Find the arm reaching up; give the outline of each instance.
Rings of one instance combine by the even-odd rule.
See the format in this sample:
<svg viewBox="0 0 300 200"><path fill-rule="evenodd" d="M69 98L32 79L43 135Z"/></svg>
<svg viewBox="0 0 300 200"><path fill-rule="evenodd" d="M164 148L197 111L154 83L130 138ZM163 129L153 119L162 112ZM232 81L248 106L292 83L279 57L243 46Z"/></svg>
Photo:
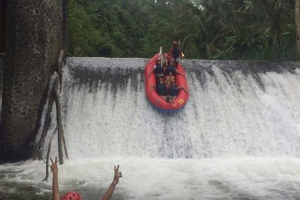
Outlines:
<svg viewBox="0 0 300 200"><path fill-rule="evenodd" d="M52 164L51 166L51 170L53 174L52 188L53 192L53 200L60 200L59 192L58 177L58 171L57 160L57 156L55 159L55 162L50 158ZM63 195L61 199L65 199L82 200L82 199L79 193L75 192L74 190Z"/></svg>
<svg viewBox="0 0 300 200"><path fill-rule="evenodd" d="M57 156L55 159L55 162L50 158L52 164L51 166L51 170L53 174L52 188L53 190L53 200L60 200L59 192L58 177L58 173L57 160Z"/></svg>
<svg viewBox="0 0 300 200"><path fill-rule="evenodd" d="M115 172L113 181L105 194L102 198L101 200L110 200L115 188L119 181L119 178L122 178L122 173L117 171L119 170L119 164L116 168L116 166L114 166L114 172Z"/></svg>

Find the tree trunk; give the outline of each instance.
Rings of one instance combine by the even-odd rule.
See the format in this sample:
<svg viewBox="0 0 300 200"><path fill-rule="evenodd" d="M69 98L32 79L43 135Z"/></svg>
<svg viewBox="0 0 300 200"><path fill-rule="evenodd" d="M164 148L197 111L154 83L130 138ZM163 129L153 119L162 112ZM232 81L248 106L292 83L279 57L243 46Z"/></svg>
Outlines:
<svg viewBox="0 0 300 200"><path fill-rule="evenodd" d="M63 137L62 138L63 130L62 122L61 111L61 105L59 99L59 97L57 93L56 88L53 89L54 98L56 105L57 120L58 134L58 145L59 161L60 165L64 164L63 157L62 145L62 141Z"/></svg>

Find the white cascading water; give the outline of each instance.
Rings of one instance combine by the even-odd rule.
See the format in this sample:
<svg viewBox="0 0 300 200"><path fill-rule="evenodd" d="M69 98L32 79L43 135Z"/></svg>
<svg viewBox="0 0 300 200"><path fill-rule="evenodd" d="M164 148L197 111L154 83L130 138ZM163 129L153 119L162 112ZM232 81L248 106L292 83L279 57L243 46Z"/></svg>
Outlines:
<svg viewBox="0 0 300 200"><path fill-rule="evenodd" d="M76 58L69 58L65 67L62 100L64 120L64 128L70 160L65 160L65 164L59 167L60 184L63 191L74 189L79 190L85 199L98 199L108 186L113 176L113 164L119 164L124 176L117 187L113 199L157 199L161 200L178 199L188 200L209 199L297 199L300 195L300 68L294 67L297 63L281 63L276 66L265 66L261 63L204 61L188 60L183 63L187 72L190 95L190 99L185 108L175 113L162 113L154 109L145 98L143 70L145 63L143 59ZM30 161L14 167L19 172L8 180L38 183L44 178L44 163ZM57 153L57 142L53 142L53 158ZM12 166L0 166L0 172ZM42 188L50 188L50 180ZM54 129L55 119L53 122L50 132ZM47 141L44 150L49 145Z"/></svg>
<svg viewBox="0 0 300 200"><path fill-rule="evenodd" d="M159 158L189 158L220 157L253 156L300 156L300 91L299 86L300 82L299 69L295 75L290 73L280 74L273 72L259 75L264 87L263 89L251 75L246 75L238 70L232 72L231 77L216 66L211 67L214 77L202 69L202 75L206 81L202 86L196 73L192 69L188 71L188 81L190 92L190 99L187 105L181 112L174 114L163 114L153 109L145 97L143 72L125 78L115 75L114 79L125 79L118 83L100 77L109 72L97 72L90 68L80 72L97 74L93 78L86 80L87 84L79 83L81 78L75 80L71 78L71 87L65 91L67 110L65 125L65 130L68 136L68 144L75 144L69 147L72 154L83 158L94 157L109 157L113 156L128 157ZM76 67L91 66L90 61L74 64ZM117 69L115 73L124 73L125 69ZM144 64L141 59L140 67ZM95 82L98 74L99 80Z"/></svg>

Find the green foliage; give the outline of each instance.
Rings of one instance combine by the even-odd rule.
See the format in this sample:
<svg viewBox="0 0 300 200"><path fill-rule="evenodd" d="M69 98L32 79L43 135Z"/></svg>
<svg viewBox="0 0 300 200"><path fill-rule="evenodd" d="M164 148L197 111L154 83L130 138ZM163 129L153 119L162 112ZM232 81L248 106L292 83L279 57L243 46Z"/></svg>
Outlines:
<svg viewBox="0 0 300 200"><path fill-rule="evenodd" d="M294 0L211 0L207 1L199 0L86 0L69 0L69 47L71 56L133 57L151 57L159 51L159 46L163 46L166 52L170 48L173 40L180 40L182 49L186 58L207 59L253 59L257 60L280 59L290 60L297 59L296 52L296 35L294 18Z"/></svg>

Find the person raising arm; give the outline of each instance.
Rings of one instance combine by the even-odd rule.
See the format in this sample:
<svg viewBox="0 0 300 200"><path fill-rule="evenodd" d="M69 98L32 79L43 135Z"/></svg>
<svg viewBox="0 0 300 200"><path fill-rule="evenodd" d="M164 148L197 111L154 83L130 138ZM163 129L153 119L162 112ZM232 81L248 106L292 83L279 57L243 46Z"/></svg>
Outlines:
<svg viewBox="0 0 300 200"><path fill-rule="evenodd" d="M57 160L57 156L55 159L55 162L50 158L52 164L51 166L51 170L53 174L52 184L53 196L53 200L60 200L59 192L58 177L58 173Z"/></svg>
<svg viewBox="0 0 300 200"><path fill-rule="evenodd" d="M74 191L69 192L65 194L60 198L59 192L58 175L57 156L55 159L55 162L50 158L52 164L51 166L51 170L53 174L52 186L53 192L53 200L66 200L64 199L73 200L82 200L80 194Z"/></svg>
<svg viewBox="0 0 300 200"><path fill-rule="evenodd" d="M122 178L122 173L117 171L119 170L119 164L116 168L116 166L114 166L114 178L110 186L105 194L102 198L101 200L110 200L115 188L119 181L119 178Z"/></svg>

